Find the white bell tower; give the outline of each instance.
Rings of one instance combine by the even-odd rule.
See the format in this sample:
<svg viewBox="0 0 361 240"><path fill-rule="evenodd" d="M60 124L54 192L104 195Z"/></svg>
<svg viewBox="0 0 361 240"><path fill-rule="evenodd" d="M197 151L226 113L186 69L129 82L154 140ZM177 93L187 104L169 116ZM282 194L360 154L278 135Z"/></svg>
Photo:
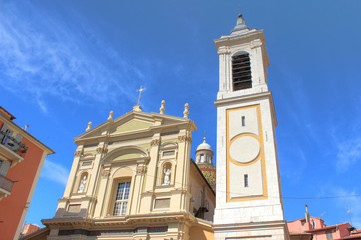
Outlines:
<svg viewBox="0 0 361 240"><path fill-rule="evenodd" d="M269 61L266 49L263 30L249 29L245 24L243 17L239 14L236 27L232 30L230 35L224 36L214 41L219 55L219 90L215 104L217 108L217 169L216 192L216 205L214 221L215 240L234 239L290 239L284 217L280 178L275 135L275 128L277 122L271 93L268 89L267 80L267 69Z"/></svg>

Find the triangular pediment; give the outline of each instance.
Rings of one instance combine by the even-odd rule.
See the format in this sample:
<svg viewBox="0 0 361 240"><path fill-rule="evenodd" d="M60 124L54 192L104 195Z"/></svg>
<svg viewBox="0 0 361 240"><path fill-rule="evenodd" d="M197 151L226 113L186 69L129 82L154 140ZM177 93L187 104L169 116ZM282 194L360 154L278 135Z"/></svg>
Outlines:
<svg viewBox="0 0 361 240"><path fill-rule="evenodd" d="M118 134L123 133L129 132L142 130L147 129L152 126L154 125L154 121L145 120L141 119L130 119L130 120L125 122L118 126L116 126L109 131L110 135Z"/></svg>
<svg viewBox="0 0 361 240"><path fill-rule="evenodd" d="M175 126L179 124L183 124L187 123L192 122L194 126L195 131L196 127L193 122L188 119L166 115L154 113L149 113L133 111L113 120L109 120L98 126L90 130L75 138L74 141L78 141L92 139L99 137L110 136L115 136L135 132L139 132L146 131L147 129L167 127L171 125Z"/></svg>

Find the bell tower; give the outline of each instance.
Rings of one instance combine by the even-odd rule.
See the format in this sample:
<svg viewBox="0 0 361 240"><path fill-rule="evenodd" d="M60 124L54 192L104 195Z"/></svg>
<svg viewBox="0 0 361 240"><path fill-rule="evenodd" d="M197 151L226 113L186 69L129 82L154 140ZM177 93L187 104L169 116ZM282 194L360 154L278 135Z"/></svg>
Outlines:
<svg viewBox="0 0 361 240"><path fill-rule="evenodd" d="M219 55L219 90L215 104L217 108L217 159L216 204L214 222L215 240L235 239L289 239L287 225L284 218L282 196L275 135L275 127L277 123L272 96L267 84L267 69L269 61L266 49L263 30L251 29L247 26L243 17L239 14L237 24L230 34L215 40L215 44Z"/></svg>

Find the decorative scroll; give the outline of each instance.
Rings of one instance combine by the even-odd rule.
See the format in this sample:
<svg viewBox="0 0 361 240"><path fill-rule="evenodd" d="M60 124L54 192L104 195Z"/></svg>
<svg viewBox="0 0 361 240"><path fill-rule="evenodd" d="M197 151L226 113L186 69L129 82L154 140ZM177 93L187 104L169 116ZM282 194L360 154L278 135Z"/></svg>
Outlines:
<svg viewBox="0 0 361 240"><path fill-rule="evenodd" d="M81 150L77 150L74 154L76 157L80 157L82 155L82 151Z"/></svg>
<svg viewBox="0 0 361 240"><path fill-rule="evenodd" d="M108 151L107 147L98 147L97 149L97 153L101 153L106 154L108 153Z"/></svg>
<svg viewBox="0 0 361 240"><path fill-rule="evenodd" d="M103 178L104 177L108 177L110 175L110 171L108 170L104 170L102 173Z"/></svg>
<svg viewBox="0 0 361 240"><path fill-rule="evenodd" d="M153 139L150 144L151 144L152 148L154 146L158 146L160 144L160 140L158 139Z"/></svg>
<svg viewBox="0 0 361 240"><path fill-rule="evenodd" d="M192 141L192 140L191 136L187 135L181 135L183 136L178 136L179 143L180 142L187 142L191 143Z"/></svg>
<svg viewBox="0 0 361 240"><path fill-rule="evenodd" d="M146 167L144 166L137 166L137 171L136 169L137 172L136 173L137 175L141 175L145 174L146 170Z"/></svg>

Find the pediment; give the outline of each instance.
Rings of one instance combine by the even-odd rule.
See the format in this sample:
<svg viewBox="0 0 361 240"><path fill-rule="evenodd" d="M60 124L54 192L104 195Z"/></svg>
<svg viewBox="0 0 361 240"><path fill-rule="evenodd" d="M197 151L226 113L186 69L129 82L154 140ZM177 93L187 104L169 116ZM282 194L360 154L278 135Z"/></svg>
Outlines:
<svg viewBox="0 0 361 240"><path fill-rule="evenodd" d="M196 127L193 122L188 119L166 115L161 114L153 113L138 112L132 111L114 120L109 120L98 126L82 134L74 139L75 142L84 140L88 140L95 139L98 137L114 136L119 135L135 132L139 132L144 131L148 129L157 128L167 127L172 125L175 126L182 124L186 124L191 122L195 131Z"/></svg>
<svg viewBox="0 0 361 240"><path fill-rule="evenodd" d="M118 126L114 126L110 131L110 135L112 135L129 132L147 129L152 126L154 125L154 121L145 120L139 119L130 119L130 120L123 123Z"/></svg>

